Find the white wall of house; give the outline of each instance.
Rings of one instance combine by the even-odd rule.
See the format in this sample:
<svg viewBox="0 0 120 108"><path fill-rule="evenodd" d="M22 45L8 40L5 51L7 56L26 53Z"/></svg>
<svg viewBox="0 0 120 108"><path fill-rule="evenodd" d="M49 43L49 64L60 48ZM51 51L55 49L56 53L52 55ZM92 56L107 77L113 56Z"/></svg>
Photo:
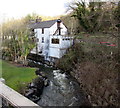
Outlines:
<svg viewBox="0 0 120 108"><path fill-rule="evenodd" d="M61 29L61 35L66 35L67 33L67 29L63 23L61 21L60 25ZM57 21L54 25L49 28L50 32L50 35L53 35L57 29Z"/></svg>
<svg viewBox="0 0 120 108"><path fill-rule="evenodd" d="M44 34L42 34L42 29L40 28L36 29L35 30L35 35L38 39L37 46L38 44L37 48L38 46L38 52L41 52L42 50L42 55L45 55L47 50L48 50L48 47L47 47L49 44L49 28L44 28Z"/></svg>
<svg viewBox="0 0 120 108"><path fill-rule="evenodd" d="M49 49L49 57L51 57L60 58L60 54L59 56L60 51L61 37L62 36L58 36L56 35L54 36L50 36L50 40ZM52 39L58 39L59 40L59 44L57 43L52 43Z"/></svg>
<svg viewBox="0 0 120 108"><path fill-rule="evenodd" d="M68 48L72 45L73 41L72 36L71 38L69 37L58 35L59 36L56 35L54 36L50 36L50 40L49 51L49 55L50 57L61 58L65 53L67 48ZM59 39L59 44L55 43L52 43L52 39Z"/></svg>

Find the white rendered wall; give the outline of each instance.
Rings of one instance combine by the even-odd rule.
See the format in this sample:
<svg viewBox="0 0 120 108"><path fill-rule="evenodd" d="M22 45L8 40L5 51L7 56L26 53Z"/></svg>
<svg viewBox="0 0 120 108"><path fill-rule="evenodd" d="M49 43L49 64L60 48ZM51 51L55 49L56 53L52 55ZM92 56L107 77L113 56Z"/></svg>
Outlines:
<svg viewBox="0 0 120 108"><path fill-rule="evenodd" d="M40 28L36 29L35 28L35 33L36 35L35 36L40 40L37 42L38 46L38 52L42 50L42 55L44 55L48 52L47 49L48 51L49 39L49 28L44 28L44 34L42 34L42 29ZM42 43L42 36L44 39L44 43Z"/></svg>
<svg viewBox="0 0 120 108"><path fill-rule="evenodd" d="M52 26L51 26L49 30L50 30L50 35L53 35L57 29L57 22ZM63 24L61 21L60 26L62 28L61 31L61 35L66 35L67 33L67 29ZM58 34L59 33L55 34L58 35Z"/></svg>
<svg viewBox="0 0 120 108"><path fill-rule="evenodd" d="M60 54L59 56L60 52L60 49L59 51L60 45L60 40L61 36L50 36L50 41L49 45L50 43L49 48L49 56L51 57L60 58ZM59 39L59 44L52 44L52 39L54 38L55 39Z"/></svg>
<svg viewBox="0 0 120 108"><path fill-rule="evenodd" d="M50 36L50 40L49 51L49 56L52 57L61 58L65 53L67 48L69 48L72 44L73 42L71 37L67 37L58 35L59 36L56 35L54 36ZM53 44L52 42L52 38L55 39L59 39L59 44ZM62 40L64 39L71 39L69 40Z"/></svg>

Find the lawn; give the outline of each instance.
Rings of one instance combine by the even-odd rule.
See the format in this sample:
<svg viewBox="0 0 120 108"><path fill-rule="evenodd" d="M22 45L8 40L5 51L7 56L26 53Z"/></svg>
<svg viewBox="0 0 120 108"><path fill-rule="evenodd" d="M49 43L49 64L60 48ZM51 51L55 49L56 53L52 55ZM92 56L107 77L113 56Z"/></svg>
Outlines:
<svg viewBox="0 0 120 108"><path fill-rule="evenodd" d="M17 91L21 91L19 90L23 88L31 81L36 77L35 73L34 73L36 69L35 68L23 67L18 67L12 64L5 61L1 61L0 59L0 64L2 64L2 76L5 80L7 85Z"/></svg>

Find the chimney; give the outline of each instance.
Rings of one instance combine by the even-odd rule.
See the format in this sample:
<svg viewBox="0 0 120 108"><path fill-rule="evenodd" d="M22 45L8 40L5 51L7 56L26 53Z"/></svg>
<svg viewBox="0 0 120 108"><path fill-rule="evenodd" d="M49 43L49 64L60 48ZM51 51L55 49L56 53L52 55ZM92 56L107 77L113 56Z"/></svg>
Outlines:
<svg viewBox="0 0 120 108"><path fill-rule="evenodd" d="M61 34L61 30L60 26L61 20L59 18L57 21L57 27L59 34L60 36Z"/></svg>
<svg viewBox="0 0 120 108"><path fill-rule="evenodd" d="M37 18L36 21L36 23L41 22L43 20L41 18Z"/></svg>

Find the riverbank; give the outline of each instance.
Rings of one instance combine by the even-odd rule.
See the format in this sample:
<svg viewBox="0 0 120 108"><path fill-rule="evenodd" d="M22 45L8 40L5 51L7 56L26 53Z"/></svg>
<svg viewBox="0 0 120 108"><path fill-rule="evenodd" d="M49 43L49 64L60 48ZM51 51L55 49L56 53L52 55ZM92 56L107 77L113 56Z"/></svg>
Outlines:
<svg viewBox="0 0 120 108"><path fill-rule="evenodd" d="M4 61L0 60L0 64L2 65L2 76L5 80L7 85L17 91L21 93L24 92L25 89L24 89L28 83L32 81L32 79L36 78L36 76L34 72L35 72L36 68L24 67L23 66L19 64L15 64L14 62L14 64L7 61Z"/></svg>
<svg viewBox="0 0 120 108"><path fill-rule="evenodd" d="M82 37L78 38L75 44L69 49L68 50L66 55L59 60L58 59L57 66L59 68L72 74L73 77L76 78L82 88L82 89L88 96L88 98L92 106L116 106L120 105L119 102L119 96L118 81L119 69L120 65L118 62L118 55L117 38L109 36L105 37L106 36L98 37L88 36L90 37ZM112 43L110 44L106 44L107 42ZM114 44L114 46L111 45ZM103 41L103 45L102 43Z"/></svg>
<svg viewBox="0 0 120 108"><path fill-rule="evenodd" d="M31 83L27 91L29 91L26 94L27 97L38 104L38 105L43 106L90 106L90 104L85 93L84 92L81 88L79 84L75 78L74 78L69 74L58 69L57 70L54 68L43 65L42 64L40 69L35 72L38 77L32 82ZM40 67L39 63L30 61L31 66L35 66Z"/></svg>

